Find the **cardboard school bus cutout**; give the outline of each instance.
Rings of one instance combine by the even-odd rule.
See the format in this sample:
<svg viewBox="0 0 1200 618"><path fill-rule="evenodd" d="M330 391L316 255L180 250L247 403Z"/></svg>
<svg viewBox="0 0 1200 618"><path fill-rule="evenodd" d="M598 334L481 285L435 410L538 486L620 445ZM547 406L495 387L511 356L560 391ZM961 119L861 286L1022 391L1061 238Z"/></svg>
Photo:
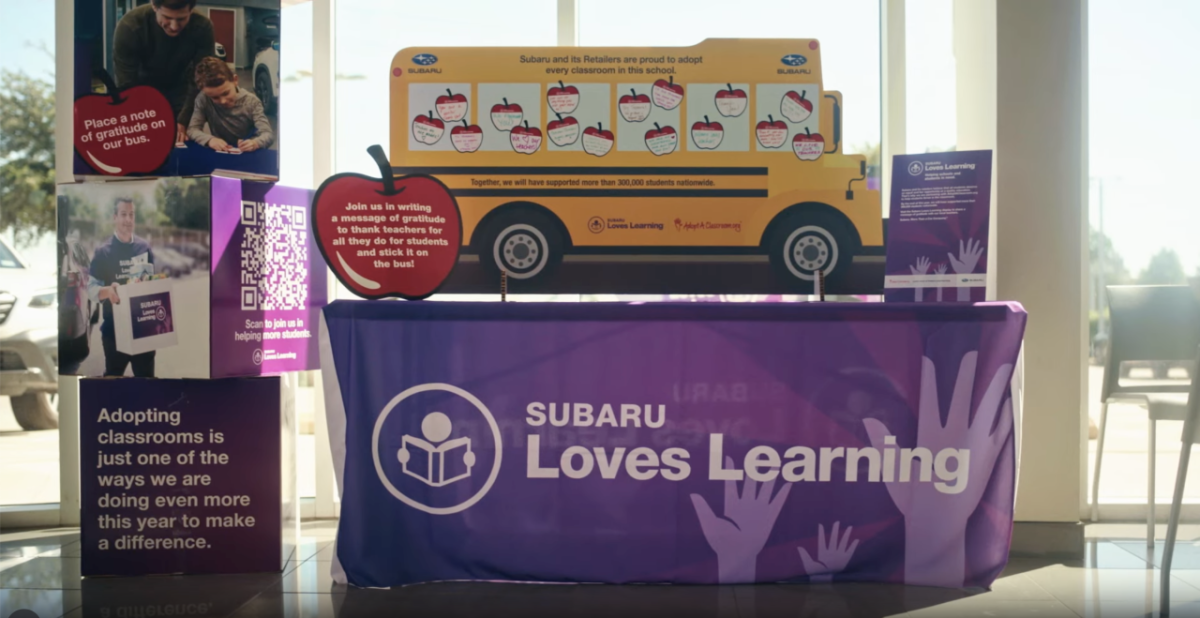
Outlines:
<svg viewBox="0 0 1200 618"><path fill-rule="evenodd" d="M880 194L865 187L865 158L842 151L842 94L823 89L820 44L814 39L786 40L708 40L688 48L408 48L393 57L391 84L391 162L397 174L430 173L452 189L462 212L464 254L478 254L483 267L498 277L501 269L514 279L546 278L567 254L767 254L778 275L795 282L812 281L819 269L831 278L845 273L856 252L883 244Z"/></svg>

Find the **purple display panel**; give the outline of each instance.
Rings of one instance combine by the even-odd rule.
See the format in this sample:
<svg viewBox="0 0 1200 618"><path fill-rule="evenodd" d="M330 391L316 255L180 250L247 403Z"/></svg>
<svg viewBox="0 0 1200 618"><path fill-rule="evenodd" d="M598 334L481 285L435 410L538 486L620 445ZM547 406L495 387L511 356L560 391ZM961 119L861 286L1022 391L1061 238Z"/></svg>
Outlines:
<svg viewBox="0 0 1200 618"><path fill-rule="evenodd" d="M179 380L129 378L117 380L83 379L80 387L81 509L82 575L192 574L279 571L282 547L280 388L279 378L252 378L217 380Z"/></svg>
<svg viewBox="0 0 1200 618"><path fill-rule="evenodd" d="M324 309L322 335L323 371L334 463L343 497L333 577L358 586L389 586L437 580L496 580L574 582L740 583L792 581L876 581L953 587L990 585L1007 562L1013 515L1015 469L1010 381L1022 340L1026 314L1017 304L763 304L423 303L337 302Z"/></svg>
<svg viewBox="0 0 1200 618"><path fill-rule="evenodd" d="M211 361L213 377L260 375L317 369L317 327L320 309L327 301L327 271L308 225L312 191L273 184L214 177L212 188L213 251L212 300Z"/></svg>
<svg viewBox="0 0 1200 618"><path fill-rule="evenodd" d="M977 302L986 299L986 279L992 172L992 151L963 151L894 156L893 164L890 216L887 228L885 288L885 300L901 302Z"/></svg>
<svg viewBox="0 0 1200 618"><path fill-rule="evenodd" d="M132 313L132 337L136 339L174 332L171 303L171 297L169 291L141 296L136 296L130 299L134 309Z"/></svg>

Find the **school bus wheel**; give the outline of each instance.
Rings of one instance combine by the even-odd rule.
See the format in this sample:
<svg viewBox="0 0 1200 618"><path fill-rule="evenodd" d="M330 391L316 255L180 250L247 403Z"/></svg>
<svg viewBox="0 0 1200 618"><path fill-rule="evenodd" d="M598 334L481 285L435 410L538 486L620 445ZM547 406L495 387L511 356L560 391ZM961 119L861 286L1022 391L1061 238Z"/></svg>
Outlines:
<svg viewBox="0 0 1200 618"><path fill-rule="evenodd" d="M515 279L528 280L553 271L562 261L565 242L557 224L549 217L533 209L517 208L499 215L489 222L478 246L480 264L491 274L498 277L501 270L506 271L508 276Z"/></svg>
<svg viewBox="0 0 1200 618"><path fill-rule="evenodd" d="M844 275L848 271L857 247L855 235L840 218L825 212L804 210L786 215L774 225L767 244L770 260L776 272L786 280L814 281L818 270L824 271L826 279L832 280Z"/></svg>

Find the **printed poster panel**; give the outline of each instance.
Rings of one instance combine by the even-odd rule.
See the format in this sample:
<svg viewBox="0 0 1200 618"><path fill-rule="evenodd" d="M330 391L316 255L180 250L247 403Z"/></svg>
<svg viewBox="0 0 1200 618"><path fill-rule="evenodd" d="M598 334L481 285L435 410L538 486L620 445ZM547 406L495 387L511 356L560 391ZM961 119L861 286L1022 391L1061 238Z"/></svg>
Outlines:
<svg viewBox="0 0 1200 618"><path fill-rule="evenodd" d="M253 177L276 178L279 172L280 44L282 38L279 0L229 0L214 4L179 2L132 3L119 0L74 0L74 174L84 176L195 176L220 171Z"/></svg>
<svg viewBox="0 0 1200 618"><path fill-rule="evenodd" d="M82 380L80 388L81 506L82 572L83 576L267 572L280 570L282 542L281 392L279 378L245 378L228 380Z"/></svg>
<svg viewBox="0 0 1200 618"><path fill-rule="evenodd" d="M887 260L885 283L887 301L910 302L979 302L986 298L987 261L992 173L992 151L963 151L895 156L893 165L891 210L888 231Z"/></svg>
<svg viewBox="0 0 1200 618"><path fill-rule="evenodd" d="M316 369L318 365L316 326L320 309L327 301L327 273L309 225L309 209L314 192L270 183L213 178L213 219L214 247L219 258L213 267L212 356L214 377L261 375Z"/></svg>
<svg viewBox="0 0 1200 618"><path fill-rule="evenodd" d="M210 225L211 195L209 178L164 178L153 180L58 185L59 226L58 230L59 262L59 372L64 375L119 377L209 378L210 262L211 258Z"/></svg>
<svg viewBox="0 0 1200 618"><path fill-rule="evenodd" d="M866 186L866 157L849 153L842 137L842 95L821 78L822 47L816 39L770 40L710 40L685 48L406 48L395 55L391 68L391 137L388 155L397 176L430 175L450 188L462 214L462 267L453 273L457 290L498 291L502 271L514 291L553 293L563 290L614 293L627 291L621 273L630 273L629 279L653 278L669 260L736 261L743 270L735 278L711 278L706 287L661 275L659 294L678 286L721 294L726 281L767 280L761 292L812 292L818 271L825 274L833 291L858 285L877 293L879 271L855 262L855 257L884 254L879 192ZM386 235L362 232L360 241L387 245ZM746 255L766 256L767 260L746 260Z"/></svg>
<svg viewBox="0 0 1200 618"><path fill-rule="evenodd" d="M59 185L59 370L61 374L99 377L211 378L260 375L317 369L315 319L327 299L326 273L308 223L312 191L267 183L215 176L206 178L168 178Z"/></svg>

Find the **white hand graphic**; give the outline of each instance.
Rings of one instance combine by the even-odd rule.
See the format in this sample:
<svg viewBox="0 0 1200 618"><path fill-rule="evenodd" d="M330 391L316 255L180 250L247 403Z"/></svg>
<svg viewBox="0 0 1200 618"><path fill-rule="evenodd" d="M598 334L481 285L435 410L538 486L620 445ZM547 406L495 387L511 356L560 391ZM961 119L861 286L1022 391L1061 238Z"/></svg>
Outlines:
<svg viewBox="0 0 1200 618"><path fill-rule="evenodd" d="M921 256L917 260L916 265L909 267L913 275L922 275L926 273L930 265L930 260L926 257ZM914 298L915 302L923 302L923 287L914 287Z"/></svg>
<svg viewBox="0 0 1200 618"><path fill-rule="evenodd" d="M909 584L954 587L961 587L965 577L966 523L976 510L1011 431L1013 422L1011 400L1005 397L1013 367L1010 363L1000 366L993 375L971 417L971 403L976 387L976 371L978 352L971 351L962 358L945 423L941 419L941 407L938 396L937 372L930 358L923 358L919 404L916 447L927 449L931 453L939 453L946 449L968 449L971 456L965 478L957 480L960 488L957 493L944 493L928 482L888 482L886 487L895 505L904 516L906 531L905 581ZM872 446L881 450L885 448L887 436L895 435L878 419L868 418L863 421ZM909 470L897 470L898 477L915 480L919 478L918 462L914 459Z"/></svg>
<svg viewBox="0 0 1200 618"><path fill-rule="evenodd" d="M853 527L847 527L843 536L839 540L839 528L840 522L834 522L827 544L823 525L819 525L819 531L816 561L812 558L805 548L799 546L798 550L806 572L810 577L810 581L832 581L833 574L843 571L847 565L859 543L857 539L850 543L850 539Z"/></svg>
<svg viewBox="0 0 1200 618"><path fill-rule="evenodd" d="M757 556L764 546L773 528L778 515L790 492L792 484L788 483L772 498L775 480L767 481L759 490L757 481L747 478L743 483L743 493L737 494L736 481L730 480L724 482L724 518L716 516L703 497L697 494L690 495L705 537L718 556L718 583L751 583L755 581ZM726 457L726 468L733 468L733 458Z"/></svg>
<svg viewBox="0 0 1200 618"><path fill-rule="evenodd" d="M944 262L936 266L935 273L939 275L944 275L947 270L947 266ZM943 299L942 295L943 291L941 286L939 286L936 291L936 300L940 303Z"/></svg>
<svg viewBox="0 0 1200 618"><path fill-rule="evenodd" d="M965 274L973 272L983 252L981 242L971 239L960 241L960 253L957 259L953 254L947 253L951 266L956 274ZM963 287L958 287L957 301L970 301L970 288Z"/></svg>

